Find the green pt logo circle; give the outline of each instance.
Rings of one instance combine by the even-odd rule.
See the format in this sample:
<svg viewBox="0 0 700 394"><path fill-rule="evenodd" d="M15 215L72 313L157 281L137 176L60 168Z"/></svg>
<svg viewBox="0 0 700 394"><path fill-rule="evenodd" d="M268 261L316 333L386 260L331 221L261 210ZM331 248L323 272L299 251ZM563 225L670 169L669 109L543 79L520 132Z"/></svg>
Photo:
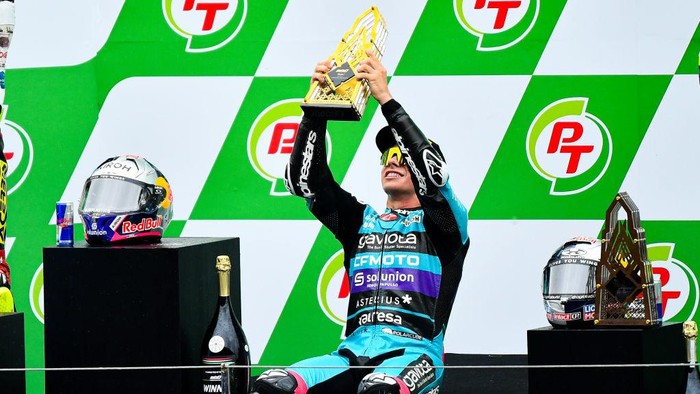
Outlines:
<svg viewBox="0 0 700 394"><path fill-rule="evenodd" d="M325 315L332 321L339 325L344 326L346 319L347 300L349 296L349 284L347 278L346 271L343 264L344 258L344 254L342 250L335 253L325 264L320 274L317 289L319 304Z"/></svg>
<svg viewBox="0 0 700 394"><path fill-rule="evenodd" d="M550 104L537 115L531 124L526 139L526 154L533 169L542 177L551 182L550 195L570 195L583 192L598 182L607 170L612 156L612 138L609 131L603 122L592 114L586 112L588 98L566 98Z"/></svg>

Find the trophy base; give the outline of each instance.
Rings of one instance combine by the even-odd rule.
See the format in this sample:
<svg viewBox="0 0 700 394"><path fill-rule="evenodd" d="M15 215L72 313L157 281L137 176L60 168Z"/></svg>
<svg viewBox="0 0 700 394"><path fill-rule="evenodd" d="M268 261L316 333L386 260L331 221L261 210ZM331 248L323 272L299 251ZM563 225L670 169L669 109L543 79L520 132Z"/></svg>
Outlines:
<svg viewBox="0 0 700 394"><path fill-rule="evenodd" d="M329 104L325 103L321 104L315 103L302 103L301 107L306 115L318 118L323 118L328 120L357 121L361 120L362 114L353 106L349 104Z"/></svg>

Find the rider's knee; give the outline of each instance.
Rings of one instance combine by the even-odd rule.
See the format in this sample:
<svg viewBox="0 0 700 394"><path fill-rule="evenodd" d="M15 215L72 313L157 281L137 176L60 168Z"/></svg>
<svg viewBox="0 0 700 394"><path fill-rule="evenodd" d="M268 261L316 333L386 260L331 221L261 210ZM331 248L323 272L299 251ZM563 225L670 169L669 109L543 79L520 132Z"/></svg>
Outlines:
<svg viewBox="0 0 700 394"><path fill-rule="evenodd" d="M400 394L402 393L399 381L395 378L384 373L373 372L367 375L363 378L358 387L358 394Z"/></svg>
<svg viewBox="0 0 700 394"><path fill-rule="evenodd" d="M252 390L252 394L305 394L307 390L306 385L299 376L292 372L279 369L273 369L264 372L257 378L253 384Z"/></svg>

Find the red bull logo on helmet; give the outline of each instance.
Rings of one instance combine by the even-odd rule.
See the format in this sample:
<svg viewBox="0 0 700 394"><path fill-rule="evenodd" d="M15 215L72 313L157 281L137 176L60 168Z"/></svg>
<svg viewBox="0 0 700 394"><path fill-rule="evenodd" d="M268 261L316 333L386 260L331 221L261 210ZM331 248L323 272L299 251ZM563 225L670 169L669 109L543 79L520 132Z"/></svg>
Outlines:
<svg viewBox="0 0 700 394"><path fill-rule="evenodd" d="M123 222L121 226L122 234L126 234L151 230L156 229L162 227L163 219L162 215L158 215L156 219L146 218L142 219L140 223L133 223L129 221Z"/></svg>

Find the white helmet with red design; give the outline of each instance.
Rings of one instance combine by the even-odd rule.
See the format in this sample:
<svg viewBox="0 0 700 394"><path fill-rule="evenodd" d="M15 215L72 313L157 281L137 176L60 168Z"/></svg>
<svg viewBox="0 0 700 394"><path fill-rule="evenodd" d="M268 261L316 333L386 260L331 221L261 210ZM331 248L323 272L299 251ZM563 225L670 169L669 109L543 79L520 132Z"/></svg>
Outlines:
<svg viewBox="0 0 700 394"><path fill-rule="evenodd" d="M132 155L123 155L109 158L100 165L85 182L78 210L84 225L85 238L90 245L118 243L159 242L173 215L171 187L164 175L152 164L143 157Z"/></svg>

